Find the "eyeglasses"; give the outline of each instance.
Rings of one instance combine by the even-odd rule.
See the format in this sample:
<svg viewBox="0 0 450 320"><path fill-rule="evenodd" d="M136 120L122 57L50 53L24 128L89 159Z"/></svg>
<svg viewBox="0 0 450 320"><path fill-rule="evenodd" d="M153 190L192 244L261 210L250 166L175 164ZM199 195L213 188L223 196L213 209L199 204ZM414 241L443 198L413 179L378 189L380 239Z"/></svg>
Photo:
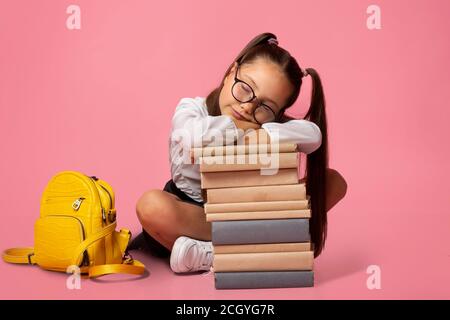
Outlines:
<svg viewBox="0 0 450 320"><path fill-rule="evenodd" d="M255 94L251 86L245 82L237 78L238 71L241 63L238 63L234 79L234 83L231 90L234 98L238 101L242 103L246 103L251 101L255 99L258 101L257 107L253 111L253 117L256 122L260 125L267 122L271 122L275 120L277 116L274 111L270 107L265 104L261 103Z"/></svg>

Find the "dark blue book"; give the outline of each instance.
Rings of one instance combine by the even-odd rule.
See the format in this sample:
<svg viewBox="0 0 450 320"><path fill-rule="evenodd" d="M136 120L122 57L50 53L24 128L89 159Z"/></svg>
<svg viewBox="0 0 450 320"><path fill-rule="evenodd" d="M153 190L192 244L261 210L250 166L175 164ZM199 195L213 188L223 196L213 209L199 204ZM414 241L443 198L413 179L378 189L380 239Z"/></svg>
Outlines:
<svg viewBox="0 0 450 320"><path fill-rule="evenodd" d="M309 224L309 219L275 219L271 220L251 220L229 221L216 221L212 222L212 241L213 245L240 244L275 243L300 242L305 242L310 241Z"/></svg>
<svg viewBox="0 0 450 320"><path fill-rule="evenodd" d="M278 288L301 287L312 287L314 284L314 271L272 271L270 272L225 272L215 273L215 285L216 289L244 289L267 288Z"/></svg>

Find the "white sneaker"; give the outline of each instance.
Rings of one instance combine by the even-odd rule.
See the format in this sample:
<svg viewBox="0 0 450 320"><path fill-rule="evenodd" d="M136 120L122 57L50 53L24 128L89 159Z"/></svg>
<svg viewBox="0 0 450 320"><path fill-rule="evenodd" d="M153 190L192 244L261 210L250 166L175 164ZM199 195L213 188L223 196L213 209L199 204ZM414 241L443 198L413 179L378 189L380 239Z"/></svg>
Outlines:
<svg viewBox="0 0 450 320"><path fill-rule="evenodd" d="M182 273L193 272L203 270L210 270L213 260L213 247L211 241L202 241L193 239L185 236L180 236L175 242L172 249L170 260L170 265L173 272L178 273Z"/></svg>

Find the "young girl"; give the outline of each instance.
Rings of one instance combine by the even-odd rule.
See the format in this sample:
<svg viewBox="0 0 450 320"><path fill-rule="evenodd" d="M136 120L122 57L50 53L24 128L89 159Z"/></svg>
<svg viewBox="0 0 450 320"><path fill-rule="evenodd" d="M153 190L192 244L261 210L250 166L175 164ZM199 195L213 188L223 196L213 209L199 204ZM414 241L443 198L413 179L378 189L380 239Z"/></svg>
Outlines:
<svg viewBox="0 0 450 320"><path fill-rule="evenodd" d="M271 33L263 33L249 42L226 72L221 84L206 97L185 98L181 99L175 110L172 120L172 132L170 143L171 180L167 182L163 190L152 190L145 192L137 202L136 209L138 218L144 230L129 246L130 250L138 248L149 250L154 254L160 256L170 256L170 266L174 272L179 273L209 270L212 264L213 248L211 241L211 224L206 222L200 185L199 165L181 161L182 154L196 142L195 146L211 144L209 132L236 132L235 136L226 135L224 144L233 144L243 140L242 132L251 129L257 130L258 135L264 134L267 142L274 137L279 142L295 142L301 152L307 154L306 175L300 182L306 182L307 193L311 198L311 208L310 231L316 257L321 253L325 243L327 226L327 211L343 198L346 192L346 182L337 171L328 169L327 126L324 98L321 81L317 72L311 68L301 69L296 60L284 49L279 46L276 36ZM310 76L312 81L312 93L310 107L303 119L295 119L286 115L285 111L294 104L299 95L303 79ZM179 141L173 133L177 130L186 130L193 137L188 143ZM194 135L200 129L201 134Z"/></svg>

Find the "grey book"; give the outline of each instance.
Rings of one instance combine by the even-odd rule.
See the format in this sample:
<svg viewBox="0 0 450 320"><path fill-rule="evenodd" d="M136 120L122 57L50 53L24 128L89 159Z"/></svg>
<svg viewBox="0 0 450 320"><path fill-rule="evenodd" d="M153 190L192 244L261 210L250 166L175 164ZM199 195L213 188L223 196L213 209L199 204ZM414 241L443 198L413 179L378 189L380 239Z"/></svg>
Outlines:
<svg viewBox="0 0 450 320"><path fill-rule="evenodd" d="M213 245L244 244L271 243L304 242L310 241L309 224L309 219L282 219L260 220L221 221L212 221L212 241Z"/></svg>
<svg viewBox="0 0 450 320"><path fill-rule="evenodd" d="M271 272L223 272L215 273L215 285L216 289L244 289L267 288L278 288L301 287L310 287L314 286L314 271L273 271Z"/></svg>

